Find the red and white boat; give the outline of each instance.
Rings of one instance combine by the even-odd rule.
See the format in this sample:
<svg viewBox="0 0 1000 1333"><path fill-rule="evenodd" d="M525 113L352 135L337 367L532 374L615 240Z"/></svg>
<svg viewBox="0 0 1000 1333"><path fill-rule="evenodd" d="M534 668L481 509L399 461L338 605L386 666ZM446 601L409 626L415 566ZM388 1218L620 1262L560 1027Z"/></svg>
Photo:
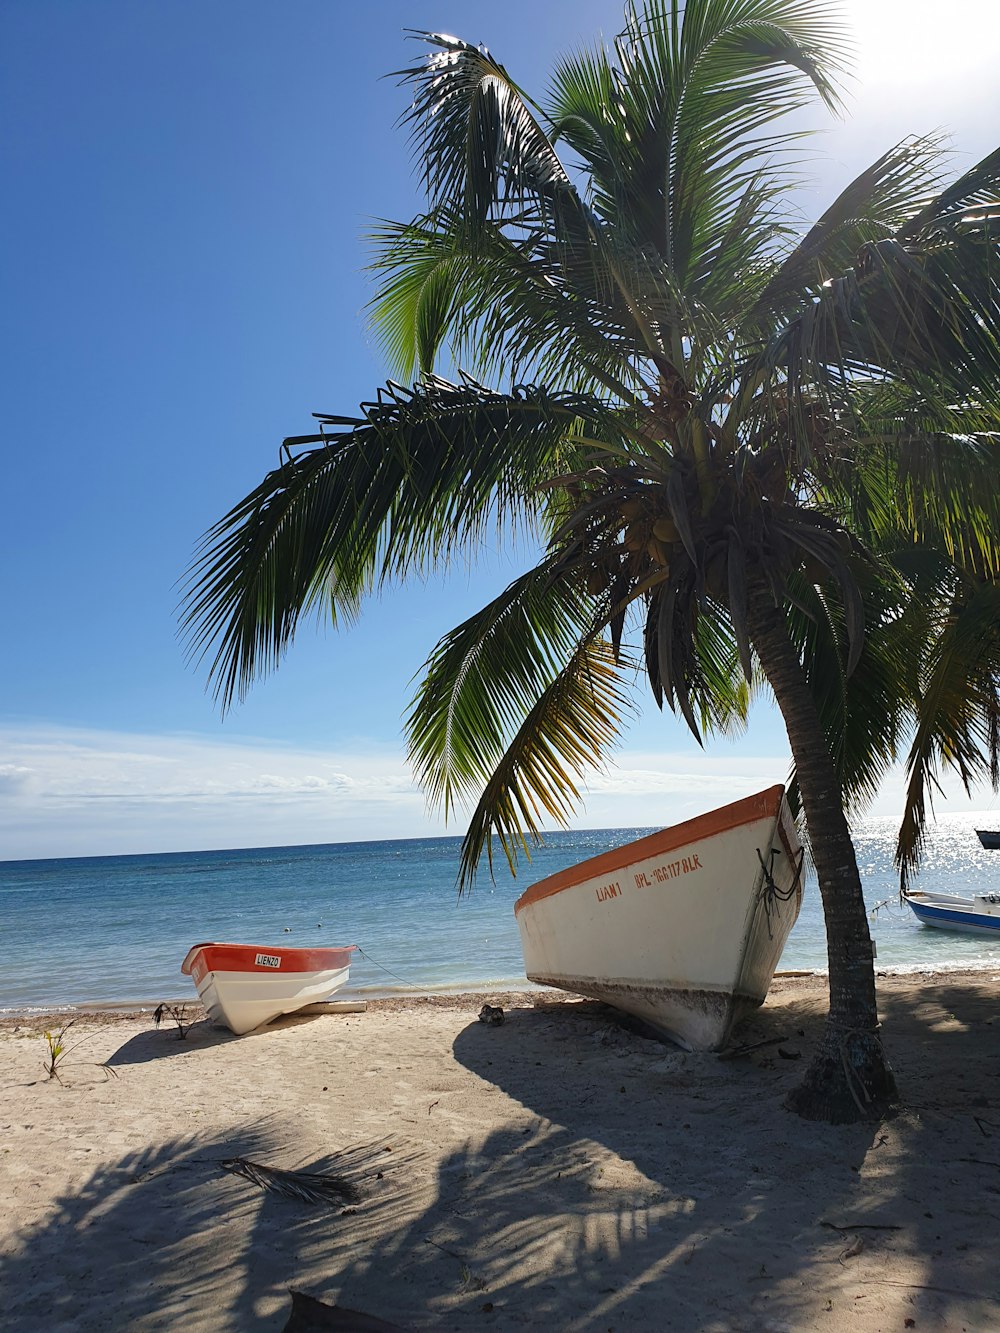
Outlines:
<svg viewBox="0 0 1000 1333"><path fill-rule="evenodd" d="M801 903L803 853L782 785L777 786L585 861L530 886L515 905L528 979L601 1000L644 1020L689 1050L720 1050L736 1022L763 1002Z"/></svg>
<svg viewBox="0 0 1000 1333"><path fill-rule="evenodd" d="M210 1018L217 1024L228 1026L235 1034L244 1034L279 1017L326 998L347 982L354 945L332 948L289 948L228 943L204 942L192 947L182 963L181 972L191 976Z"/></svg>

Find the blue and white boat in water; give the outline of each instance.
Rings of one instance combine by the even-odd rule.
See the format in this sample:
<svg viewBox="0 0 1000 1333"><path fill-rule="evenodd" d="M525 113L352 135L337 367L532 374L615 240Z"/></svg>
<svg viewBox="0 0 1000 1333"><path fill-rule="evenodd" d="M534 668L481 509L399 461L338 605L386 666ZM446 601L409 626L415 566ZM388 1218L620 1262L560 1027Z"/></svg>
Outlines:
<svg viewBox="0 0 1000 1333"><path fill-rule="evenodd" d="M965 896L912 890L903 897L921 923L928 926L959 932L977 934L993 934L1000 940L1000 892L983 892Z"/></svg>

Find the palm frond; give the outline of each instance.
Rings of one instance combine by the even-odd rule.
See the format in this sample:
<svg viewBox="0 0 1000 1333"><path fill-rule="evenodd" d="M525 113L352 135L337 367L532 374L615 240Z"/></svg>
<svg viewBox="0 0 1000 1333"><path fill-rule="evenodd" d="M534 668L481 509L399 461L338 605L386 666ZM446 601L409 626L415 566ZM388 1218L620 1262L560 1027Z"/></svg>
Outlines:
<svg viewBox="0 0 1000 1333"><path fill-rule="evenodd" d="M752 690L759 677L756 667L749 656L742 662L743 649L733 623L731 609L709 603L697 617L694 659L695 669L688 683L688 693L700 724L700 730L705 734L735 736L743 733L746 726Z"/></svg>
<svg viewBox="0 0 1000 1333"><path fill-rule="evenodd" d="M203 655L216 645L209 672L224 706L245 692L254 678L278 664L304 612L325 603L334 620L355 617L363 597L383 582L444 565L462 551L472 551L490 526L535 521L546 504L539 487L559 466L561 447L580 418L601 419L602 429L614 430L614 419L597 398L524 387L499 395L468 379L457 385L433 377L408 391L391 384L359 417L320 416L321 433L286 441L288 458L211 530L187 579L182 624L194 653Z"/></svg>
<svg viewBox="0 0 1000 1333"><path fill-rule="evenodd" d="M914 251L892 238L865 244L853 269L826 284L813 304L805 308L775 349L790 378L826 388L840 398L858 383L938 381L939 392L957 401L971 401L996 408L1000 401L1000 306L994 276L1000 263L1000 217L996 225L989 219L964 227L957 224L947 241Z"/></svg>
<svg viewBox="0 0 1000 1333"><path fill-rule="evenodd" d="M427 58L399 72L403 82L413 89L413 103L405 118L411 127L413 142L433 209L447 209L460 221L466 244L471 247L506 228L521 237L542 236L560 268L580 266L611 282L628 311L631 323L648 350L656 350L656 340L613 266L600 260L606 237L559 158L541 109L514 83L505 69L484 49L442 34L414 34L435 49Z"/></svg>
<svg viewBox="0 0 1000 1333"><path fill-rule="evenodd" d="M570 579L554 577L559 556L551 556L510 584L502 593L440 641L428 661L406 722L410 759L431 802L441 806L446 818L459 806L478 796L507 750L511 735L577 654L580 642L596 629L595 604Z"/></svg>
<svg viewBox="0 0 1000 1333"><path fill-rule="evenodd" d="M404 374L418 364L427 369L446 338L455 358L490 376L509 371L515 379L536 378L552 387L583 389L592 385L609 391L625 402L633 401L639 382L634 360L646 349L637 336L633 315L621 294L621 284L633 258L615 254L610 238L564 236L555 244L536 228L512 234L491 223L473 240L460 220L444 208L408 224L385 223L374 235L376 251L372 267L381 280L370 310L378 338ZM649 310L656 302L655 281L634 282L636 305Z"/></svg>
<svg viewBox="0 0 1000 1333"><path fill-rule="evenodd" d="M529 839L539 842L546 818L564 827L581 798L581 787L588 769L603 766L620 736L622 719L630 705L613 647L603 640L584 638L566 665L537 696L520 721L499 761L490 758L481 767L487 783L472 815L462 846L459 876L460 890L471 887L485 851L491 874L494 862L493 837L498 841L513 874L521 852L530 856ZM508 721L513 724L517 717L511 708Z"/></svg>
<svg viewBox="0 0 1000 1333"><path fill-rule="evenodd" d="M996 790L1000 771L1000 584L975 582L956 589L948 606L937 605L939 623L927 622L923 641L931 644L916 706L917 726L906 764L908 779L904 814L898 837L896 857L904 892L919 861L923 849L930 796L943 766L956 770L967 792L976 781L988 780Z"/></svg>
<svg viewBox="0 0 1000 1333"><path fill-rule="evenodd" d="M816 460L816 475L825 495L836 504L853 532L877 546L902 540L936 546L965 569L988 577L1000 572L1000 415L982 407L941 402L936 381L911 385L896 383L859 387L852 396L852 428L841 449L832 449Z"/></svg>
<svg viewBox="0 0 1000 1333"><path fill-rule="evenodd" d="M842 606L821 586L813 586L801 578L795 585L796 604L790 605L787 612L790 634L801 655L804 671L817 708L848 810L859 812L872 802L895 760L906 723L906 694L899 688L912 656L912 640L895 617L900 593L896 585L881 579L869 565L858 566L854 574L860 582L866 611L866 633L854 670L847 672L845 646L847 630Z"/></svg>
<svg viewBox="0 0 1000 1333"><path fill-rule="evenodd" d="M540 110L487 50L443 34L413 31L411 35L433 48L428 56L397 72L402 83L412 89L413 101L403 120L410 125L413 145L431 202L457 208L473 232L483 226L488 218L522 206L527 201L578 211L583 206L547 134Z"/></svg>
<svg viewBox="0 0 1000 1333"><path fill-rule="evenodd" d="M596 212L607 222L631 231L638 244L662 256L672 274L685 289L695 271L709 272L704 257L718 247L751 180L761 181L762 164L771 154L787 163L787 138L760 133L766 126L818 94L832 106L838 101L835 85L844 61L844 44L830 8L789 0L689 0L682 10L672 4L654 3L626 9L627 26L615 44L615 64L605 55L571 57L557 68L550 112L557 134L574 148L591 179ZM767 248L766 228L761 228L760 245Z"/></svg>
<svg viewBox="0 0 1000 1333"><path fill-rule="evenodd" d="M403 224L384 222L371 234L377 254L370 268L383 275L380 287L369 306L371 323L395 370L406 379L433 371L438 353L463 302L467 299L468 261L452 232L432 217Z"/></svg>
<svg viewBox="0 0 1000 1333"><path fill-rule="evenodd" d="M1000 194L1000 147L984 158L923 206L897 233L897 239L906 244L934 235L947 237L953 234L956 225L962 227L977 226L996 220Z"/></svg>
<svg viewBox="0 0 1000 1333"><path fill-rule="evenodd" d="M850 183L780 263L747 315L748 320L780 313L787 314L818 295L825 284L851 267L863 245L896 236L905 223L919 216L920 204L940 181L940 163L944 144L940 135L907 139L886 152Z"/></svg>
<svg viewBox="0 0 1000 1333"><path fill-rule="evenodd" d="M357 1186L347 1177L274 1168L240 1157L219 1160L221 1170L243 1177L264 1190L301 1202L338 1207L359 1202L362 1196Z"/></svg>

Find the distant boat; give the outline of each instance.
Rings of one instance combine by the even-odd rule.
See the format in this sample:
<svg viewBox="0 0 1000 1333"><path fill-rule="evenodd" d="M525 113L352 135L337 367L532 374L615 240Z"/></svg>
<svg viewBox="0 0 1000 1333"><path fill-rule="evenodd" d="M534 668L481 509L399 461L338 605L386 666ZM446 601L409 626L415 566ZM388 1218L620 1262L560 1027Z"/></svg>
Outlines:
<svg viewBox="0 0 1000 1333"><path fill-rule="evenodd" d="M942 929L966 933L991 934L1000 939L1000 893L992 892L981 893L965 896L911 890L904 895L905 900L922 924Z"/></svg>
<svg viewBox="0 0 1000 1333"><path fill-rule="evenodd" d="M205 942L193 946L182 963L182 973L191 976L210 1018L217 1024L228 1026L235 1034L242 1035L283 1015L326 998L343 985L348 978L351 954L357 946L303 949L228 943Z"/></svg>
<svg viewBox="0 0 1000 1333"><path fill-rule="evenodd" d="M996 830L983 830L977 829L976 832L982 846L987 849L1000 849L1000 831Z"/></svg>
<svg viewBox="0 0 1000 1333"><path fill-rule="evenodd" d="M723 1047L734 1024L764 1001L787 936L801 908L803 851L781 785L596 856L530 886L514 905L529 980L595 998L640 1018L689 1050L714 1050Z"/></svg>

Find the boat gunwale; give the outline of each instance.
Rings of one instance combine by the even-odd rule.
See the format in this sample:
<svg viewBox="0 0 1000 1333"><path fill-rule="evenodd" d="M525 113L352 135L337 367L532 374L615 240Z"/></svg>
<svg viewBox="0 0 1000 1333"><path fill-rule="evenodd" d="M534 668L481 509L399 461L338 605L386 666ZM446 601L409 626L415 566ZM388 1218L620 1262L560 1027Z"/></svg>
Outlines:
<svg viewBox="0 0 1000 1333"><path fill-rule="evenodd" d="M216 960L205 952L206 969L212 973L279 976L304 975L334 971L350 966L351 954L359 947L355 944L339 946L312 946L308 947L253 945L231 942L205 941L191 947L180 966L182 974L191 975L197 955L204 951L219 952ZM281 961L279 968L257 965L252 960L257 953L278 957ZM346 959L333 963L329 962L331 955L346 955ZM234 964L239 954L239 965Z"/></svg>
<svg viewBox="0 0 1000 1333"><path fill-rule="evenodd" d="M595 877L600 877L652 856L675 850L679 847L706 839L770 816L776 819L777 828L787 854L794 861L781 813L786 794L783 784L775 784L765 790L658 831L585 860L536 882L527 888L514 905L515 917L525 908Z"/></svg>
<svg viewBox="0 0 1000 1333"><path fill-rule="evenodd" d="M934 890L919 890L909 889L902 895L905 902L909 903L914 902L922 906L940 907L944 910L972 911L976 910L974 906L976 894L963 895L939 892Z"/></svg>

